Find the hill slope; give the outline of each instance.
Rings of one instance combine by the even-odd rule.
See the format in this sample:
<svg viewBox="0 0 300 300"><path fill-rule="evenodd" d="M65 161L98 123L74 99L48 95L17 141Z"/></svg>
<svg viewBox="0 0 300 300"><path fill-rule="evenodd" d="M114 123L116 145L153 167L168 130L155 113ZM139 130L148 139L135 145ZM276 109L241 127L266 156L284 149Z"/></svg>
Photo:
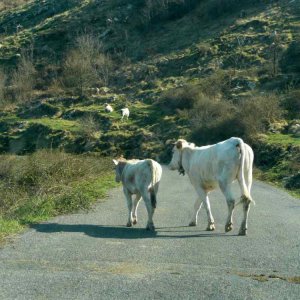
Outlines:
<svg viewBox="0 0 300 300"><path fill-rule="evenodd" d="M0 13L0 63L7 77L3 95L5 105L0 117L0 151L22 154L46 147L61 148L73 152L97 151L105 155L117 155L158 158L162 161L167 160L169 153L164 141L172 138L185 137L200 144L215 142L233 135L239 135L254 146L257 153L257 163L266 168L273 169L271 177L279 180L288 175L293 179L299 173L299 133L295 128L300 118L299 89L299 32L300 26L299 1L259 1L179 0L121 1L72 0L66 1L45 0L41 1L30 1L26 4ZM112 62L106 80L91 80L80 94L62 84L65 62L76 45L76 36L91 35L101 44L101 50ZM32 58L36 71L34 92L16 103L14 99L16 88L12 80L14 73L25 55ZM131 112L129 120L125 122L120 121L120 109L127 105ZM108 115L104 110L105 102L111 102L116 111ZM262 133L268 133L271 129L272 135L256 137ZM276 144L277 153L270 144ZM281 154L278 160L278 150Z"/></svg>

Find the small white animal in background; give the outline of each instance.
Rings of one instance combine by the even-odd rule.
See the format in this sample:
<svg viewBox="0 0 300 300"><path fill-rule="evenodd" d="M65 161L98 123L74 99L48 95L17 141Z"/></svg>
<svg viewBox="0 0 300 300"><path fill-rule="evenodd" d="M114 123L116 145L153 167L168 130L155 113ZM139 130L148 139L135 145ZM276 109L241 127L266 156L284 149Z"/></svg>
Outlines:
<svg viewBox="0 0 300 300"><path fill-rule="evenodd" d="M114 111L113 110L113 109L111 105L107 103L103 104L105 105L105 111L109 113Z"/></svg>
<svg viewBox="0 0 300 300"><path fill-rule="evenodd" d="M122 115L121 119L123 122L124 117L127 117L127 121L129 117L129 115L130 113L128 108L122 108L121 111Z"/></svg>
<svg viewBox="0 0 300 300"><path fill-rule="evenodd" d="M100 90L97 86L96 88L96 92L98 96L100 94Z"/></svg>

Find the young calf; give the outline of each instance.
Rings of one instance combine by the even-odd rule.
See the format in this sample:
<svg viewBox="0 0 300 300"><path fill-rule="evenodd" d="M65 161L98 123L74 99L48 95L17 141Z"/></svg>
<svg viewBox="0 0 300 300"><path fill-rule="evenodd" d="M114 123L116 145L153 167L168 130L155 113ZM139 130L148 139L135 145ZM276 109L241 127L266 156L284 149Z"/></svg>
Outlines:
<svg viewBox="0 0 300 300"><path fill-rule="evenodd" d="M145 203L148 214L148 220L146 228L148 230L155 230L153 220L153 216L157 201L156 198L162 173L162 169L159 163L151 159L139 160L128 160L120 159L118 160L113 160L114 164L115 164L116 182L122 182L123 186L123 191L126 198L129 212L129 215L127 224L128 228L137 223L137 209L140 199L143 198ZM136 195L134 200L132 202L132 194Z"/></svg>

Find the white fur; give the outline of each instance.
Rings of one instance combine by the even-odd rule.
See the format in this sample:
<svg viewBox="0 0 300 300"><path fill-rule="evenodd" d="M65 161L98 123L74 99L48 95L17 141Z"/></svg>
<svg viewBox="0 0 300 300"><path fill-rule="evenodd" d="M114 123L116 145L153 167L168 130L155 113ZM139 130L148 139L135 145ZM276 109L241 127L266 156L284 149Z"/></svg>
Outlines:
<svg viewBox="0 0 300 300"><path fill-rule="evenodd" d="M127 226L129 227L137 223L137 209L140 199L143 198L148 212L148 218L147 229L154 230L153 217L155 208L151 201L151 197L156 199L157 194L162 173L162 169L159 163L151 159L144 160L112 160L116 166L115 173L116 171L116 181L119 182L121 181L123 185L123 191L126 198L129 212L129 216ZM134 201L132 201L132 195L136 195Z"/></svg>
<svg viewBox="0 0 300 300"><path fill-rule="evenodd" d="M105 111L109 113L114 111L113 110L113 109L111 105L107 103L105 103Z"/></svg>
<svg viewBox="0 0 300 300"><path fill-rule="evenodd" d="M128 108L123 108L121 109L121 113L122 115L121 120L125 119L124 118L125 116L128 120L129 116L130 113Z"/></svg>
<svg viewBox="0 0 300 300"><path fill-rule="evenodd" d="M226 198L228 209L228 216L225 228L226 232L232 230L232 215L235 204L235 200L232 191L232 182L237 179L240 187L242 196L241 201L244 207L244 218L240 228L240 235L246 235L248 214L251 202L254 202L251 197L250 193L252 182L253 151L250 146L244 143L242 139L233 137L229 139L213 145L198 147L183 140L178 140L173 149L173 156L168 168L172 170L180 170L181 165L187 174L199 197L194 206L194 211L190 226L195 226L197 223L197 215L203 203L206 209L208 218L208 225L207 230L215 230L214 219L211 212L208 193L219 186Z"/></svg>

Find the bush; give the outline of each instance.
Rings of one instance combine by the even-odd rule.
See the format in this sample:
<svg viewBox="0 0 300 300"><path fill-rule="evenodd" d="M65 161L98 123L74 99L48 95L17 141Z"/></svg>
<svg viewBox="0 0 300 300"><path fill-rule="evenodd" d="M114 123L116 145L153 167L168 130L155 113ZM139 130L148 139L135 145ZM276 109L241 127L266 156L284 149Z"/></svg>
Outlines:
<svg viewBox="0 0 300 300"><path fill-rule="evenodd" d="M1 69L0 71L0 105L1 107L6 104L7 100L6 102L6 92L5 94L6 88L7 77L6 75Z"/></svg>
<svg viewBox="0 0 300 300"><path fill-rule="evenodd" d="M80 120L81 133L84 137L86 139L89 141L97 139L99 139L100 129L100 127L96 119L92 114L87 114L89 115L86 115L82 118Z"/></svg>
<svg viewBox="0 0 300 300"><path fill-rule="evenodd" d="M13 72L12 77L12 84L16 101L17 102L25 102L30 101L33 94L34 86L35 86L36 78L37 73L34 65L32 57L26 54L27 53L22 53L20 60L17 66L17 69Z"/></svg>
<svg viewBox="0 0 300 300"><path fill-rule="evenodd" d="M141 17L140 19L142 24L145 25L155 24L163 20L174 20L182 17L191 10L198 4L198 0L146 0L144 4L141 9Z"/></svg>
<svg viewBox="0 0 300 300"><path fill-rule="evenodd" d="M186 86L169 90L167 91L163 94L161 99L158 104L165 112L168 112L175 113L177 110L192 109L197 101L198 94L202 91L200 91L198 86L186 85Z"/></svg>
<svg viewBox="0 0 300 300"><path fill-rule="evenodd" d="M99 82L103 85L107 85L109 81L113 65L109 56L103 53L102 46L98 40L91 35L83 35L76 38L75 48L71 50L67 53L65 62L63 66L63 75L62 82L64 87L82 95L84 94L84 90L91 87L99 84Z"/></svg>
<svg viewBox="0 0 300 300"><path fill-rule="evenodd" d="M300 74L300 63L299 59L300 53L300 42L298 41L293 41L289 46L285 52L284 52L280 61L279 64L283 72L289 73L290 72L296 73Z"/></svg>
<svg viewBox="0 0 300 300"><path fill-rule="evenodd" d="M289 118L300 119L300 89L296 89L298 90L294 90L290 91L284 99L282 105L283 103L283 107L287 110Z"/></svg>
<svg viewBox="0 0 300 300"><path fill-rule="evenodd" d="M277 120L281 119L283 112L282 108L280 106L280 100L278 96L274 94L268 94L264 95L255 95L238 103L238 109L237 113L235 117L242 124L245 129L244 136L250 138L261 132L264 132L268 129L269 125Z"/></svg>
<svg viewBox="0 0 300 300"><path fill-rule="evenodd" d="M232 104L228 101L226 101L208 97L203 94L199 94L194 105L193 109L188 112L188 117L193 128L200 128L198 127L208 128L216 125L221 123L225 120L230 119L235 110Z"/></svg>
<svg viewBox="0 0 300 300"><path fill-rule="evenodd" d="M2 0L0 4L0 11L16 7L20 5L22 5L30 1L28 0Z"/></svg>
<svg viewBox="0 0 300 300"><path fill-rule="evenodd" d="M202 5L201 14L202 16L213 20L225 15L233 13L240 9L245 8L245 5L252 5L261 2L261 0L225 0L227 1L221 0L211 0L209 1L205 1Z"/></svg>
<svg viewBox="0 0 300 300"><path fill-rule="evenodd" d="M80 209L89 207L95 200L102 196L106 186L112 186L111 181L107 179L111 177L111 164L110 159L91 155L84 155L78 156L55 151L42 150L28 156L24 156L2 155L0 162L0 218L16 220L22 223L28 223L61 213L65 213Z"/></svg>
<svg viewBox="0 0 300 300"><path fill-rule="evenodd" d="M238 136L250 140L259 133L267 131L269 124L281 118L283 111L279 105L280 100L278 96L271 94L267 95L260 95L251 97L243 100L235 105L227 100L219 100L205 96L199 97L193 109L188 111L187 116L191 125L191 139L196 142L201 144L214 143L232 136Z"/></svg>

